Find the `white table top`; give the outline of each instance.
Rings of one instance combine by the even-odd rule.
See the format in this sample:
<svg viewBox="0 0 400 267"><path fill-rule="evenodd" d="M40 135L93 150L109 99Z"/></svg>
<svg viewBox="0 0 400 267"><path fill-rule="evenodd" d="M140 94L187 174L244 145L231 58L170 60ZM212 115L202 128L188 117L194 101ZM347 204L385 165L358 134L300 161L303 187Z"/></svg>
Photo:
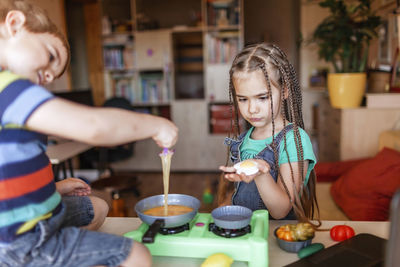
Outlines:
<svg viewBox="0 0 400 267"><path fill-rule="evenodd" d="M74 157L85 151L89 150L92 146L91 145L75 141L66 140L64 141L63 141L53 145L48 145L46 153L47 155L50 159L51 164L59 164L64 161L66 160Z"/></svg>
<svg viewBox="0 0 400 267"><path fill-rule="evenodd" d="M295 223L290 221L289 221L269 220L269 236L268 240L269 258L269 267L275 267L282 266L298 260L298 257L296 253L289 253L280 249L273 234L274 229L279 226L288 223ZM390 223L388 222L371 222L349 221L322 221L322 228L329 229L335 225L342 224L348 225L354 228L356 234L363 233L369 233L384 238L388 239ZM141 223L140 218L126 217L108 217L99 231L120 235L137 229ZM204 260L204 259L168 257L153 257L153 266L174 267L199 267ZM329 231L322 232L316 232L313 243L321 243L328 247L337 243L330 238ZM247 266L247 263L235 261L231 267Z"/></svg>

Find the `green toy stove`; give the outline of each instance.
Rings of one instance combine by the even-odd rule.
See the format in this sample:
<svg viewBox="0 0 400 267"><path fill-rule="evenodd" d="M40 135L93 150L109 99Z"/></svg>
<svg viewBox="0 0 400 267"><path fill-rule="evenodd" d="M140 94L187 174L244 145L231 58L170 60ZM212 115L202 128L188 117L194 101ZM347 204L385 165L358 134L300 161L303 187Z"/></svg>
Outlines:
<svg viewBox="0 0 400 267"><path fill-rule="evenodd" d="M154 243L149 243L145 244L148 248L153 256L191 257L192 258L206 258L215 253L223 253L238 261L248 262L248 267L264 267L268 266L268 232L269 234L268 213L266 210L258 210L253 212L251 220L249 225L241 229L233 230L222 229L214 225L212 216L208 213L197 213L195 217L187 224L183 228L163 229L155 236ZM143 222L137 230L129 232L123 235L137 241L142 242L142 238L149 226Z"/></svg>

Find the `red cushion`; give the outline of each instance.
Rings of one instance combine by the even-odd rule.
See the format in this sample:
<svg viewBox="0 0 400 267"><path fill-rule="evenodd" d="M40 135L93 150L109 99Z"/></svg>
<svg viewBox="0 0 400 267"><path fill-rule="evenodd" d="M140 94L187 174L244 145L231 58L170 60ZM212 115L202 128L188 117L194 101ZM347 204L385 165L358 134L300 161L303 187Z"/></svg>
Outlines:
<svg viewBox="0 0 400 267"><path fill-rule="evenodd" d="M337 179L332 185L331 190L331 194L334 200L343 211L351 220L372 221L383 221L389 219L389 209L391 199L396 189L400 188L400 152L389 148L384 148L373 158L363 161L346 172Z"/></svg>
<svg viewBox="0 0 400 267"><path fill-rule="evenodd" d="M361 158L363 159L349 160L345 161L327 162L318 162L315 166L315 171L318 183L319 182L332 182L336 180L341 175L353 167L362 162L370 158Z"/></svg>

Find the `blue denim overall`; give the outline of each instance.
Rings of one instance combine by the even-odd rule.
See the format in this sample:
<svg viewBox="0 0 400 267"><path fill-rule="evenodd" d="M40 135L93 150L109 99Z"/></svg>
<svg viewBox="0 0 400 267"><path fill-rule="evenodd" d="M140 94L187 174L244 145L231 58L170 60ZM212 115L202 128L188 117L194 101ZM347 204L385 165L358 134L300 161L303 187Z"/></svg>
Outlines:
<svg viewBox="0 0 400 267"><path fill-rule="evenodd" d="M267 209L258 191L255 181L249 183L241 182L235 182L235 191L232 197L232 201L233 205L238 205L246 207L252 210ZM277 182L278 173L276 168L274 168L275 164L273 148L270 144L266 144L266 147L253 158L258 159L263 159L271 166L270 173L273 179ZM241 161L240 152L240 147L247 132L243 132L237 140L230 138L226 138L224 143L230 147L230 153L232 162L236 163ZM274 138L274 143L277 144L276 148L279 156L279 147L283 138L283 130ZM280 219L285 220L292 220L297 219L292 208L287 216ZM291 131L293 127L292 124L286 125L286 132ZM271 220L273 218L270 216Z"/></svg>

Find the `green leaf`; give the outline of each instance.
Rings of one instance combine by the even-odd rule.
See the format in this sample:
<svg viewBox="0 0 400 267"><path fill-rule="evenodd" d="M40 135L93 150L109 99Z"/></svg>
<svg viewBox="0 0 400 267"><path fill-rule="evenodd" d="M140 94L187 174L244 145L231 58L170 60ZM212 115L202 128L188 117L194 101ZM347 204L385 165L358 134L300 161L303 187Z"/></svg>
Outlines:
<svg viewBox="0 0 400 267"><path fill-rule="evenodd" d="M329 16L324 19L316 28L313 34L310 42L318 44L318 54L320 58L333 64L336 72L344 72L348 71L357 72L364 71L366 65L368 54L369 42L378 36L378 30L382 23L382 19L371 10L371 0L358 0L356 3L342 0L324 0L319 3L322 8L328 8L330 12Z"/></svg>

